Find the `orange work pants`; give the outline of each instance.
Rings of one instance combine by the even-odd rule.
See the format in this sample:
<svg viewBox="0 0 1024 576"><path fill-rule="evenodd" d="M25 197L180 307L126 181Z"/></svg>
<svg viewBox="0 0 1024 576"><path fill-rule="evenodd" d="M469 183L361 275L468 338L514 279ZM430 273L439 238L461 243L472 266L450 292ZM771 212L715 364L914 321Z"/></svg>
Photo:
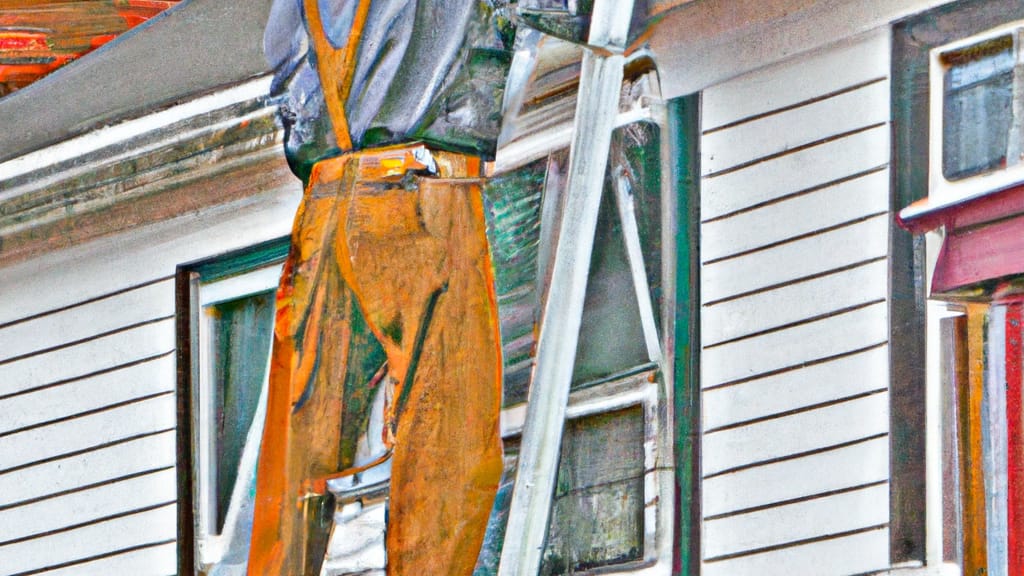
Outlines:
<svg viewBox="0 0 1024 576"><path fill-rule="evenodd" d="M347 154L317 163L296 217L291 248L279 289L266 422L258 467L255 515L248 570L249 575L317 575L330 524L311 522L311 503L323 501L326 480L348 464L340 457L346 381L356 338L351 321L356 307L386 354L388 378L396 384L386 421L393 453L386 543L389 575L470 575L475 564L502 469L500 433L501 354L493 276L486 237L478 158L435 151L436 176L422 176L423 146L402 146Z"/></svg>

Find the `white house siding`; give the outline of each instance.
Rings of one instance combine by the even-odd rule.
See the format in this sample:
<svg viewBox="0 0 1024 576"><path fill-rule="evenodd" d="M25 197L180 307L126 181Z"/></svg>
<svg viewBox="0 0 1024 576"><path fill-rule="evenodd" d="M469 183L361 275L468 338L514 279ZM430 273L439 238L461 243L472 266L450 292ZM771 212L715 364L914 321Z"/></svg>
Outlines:
<svg viewBox="0 0 1024 576"><path fill-rule="evenodd" d="M889 34L886 29L725 82L703 91L701 153L701 303L703 576L848 575L884 569L889 565L888 331L889 127Z"/></svg>
<svg viewBox="0 0 1024 576"><path fill-rule="evenodd" d="M264 191L252 197L0 269L0 575L97 575L166 576L176 573L175 330L174 276L177 265L287 234L301 190L297 179L293 186ZM280 158L275 169L287 171Z"/></svg>

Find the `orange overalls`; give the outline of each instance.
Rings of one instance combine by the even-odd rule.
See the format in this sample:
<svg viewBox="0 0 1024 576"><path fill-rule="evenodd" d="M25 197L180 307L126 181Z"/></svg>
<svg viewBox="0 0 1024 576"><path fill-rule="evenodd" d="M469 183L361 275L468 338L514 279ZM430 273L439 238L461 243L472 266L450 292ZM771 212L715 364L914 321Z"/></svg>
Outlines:
<svg viewBox="0 0 1024 576"><path fill-rule="evenodd" d="M351 354L360 344L352 323L361 317L385 350L387 378L395 384L394 400L388 408L387 444L393 447L387 543L388 575L470 575L474 568L502 470L499 422L502 365L494 281L485 231L480 159L412 144L345 154L316 163L295 221L291 249L279 287L266 420L257 475L254 522L248 568L249 575L318 575L329 533L331 512L325 482L348 465L340 455L346 380L351 374ZM321 81L338 141L350 145L343 110L352 57L369 1L360 2L348 47L337 51L324 38L315 0L306 0L311 34L319 61ZM426 174L428 156L436 173Z"/></svg>

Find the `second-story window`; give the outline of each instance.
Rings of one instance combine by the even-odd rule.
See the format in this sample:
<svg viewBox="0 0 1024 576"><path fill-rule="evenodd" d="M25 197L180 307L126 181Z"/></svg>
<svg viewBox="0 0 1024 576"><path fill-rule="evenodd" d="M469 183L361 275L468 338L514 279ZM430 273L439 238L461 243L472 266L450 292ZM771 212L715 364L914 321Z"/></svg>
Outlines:
<svg viewBox="0 0 1024 576"><path fill-rule="evenodd" d="M945 67L944 80L943 125L943 173L946 179L953 181L1015 165L1020 162L1021 142L1020 118L1015 121L1018 96L1015 92L1015 72L1018 58L1014 34L1005 34L966 47L943 53L940 58Z"/></svg>

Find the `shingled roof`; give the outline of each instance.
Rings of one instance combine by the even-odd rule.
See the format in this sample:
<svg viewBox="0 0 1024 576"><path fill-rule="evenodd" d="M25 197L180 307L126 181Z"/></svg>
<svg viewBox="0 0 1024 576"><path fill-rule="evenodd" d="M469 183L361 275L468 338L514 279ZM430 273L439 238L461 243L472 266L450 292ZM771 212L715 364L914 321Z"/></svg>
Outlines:
<svg viewBox="0 0 1024 576"><path fill-rule="evenodd" d="M178 4L180 0L9 0L0 7L0 96L20 89L106 43L135 26Z"/></svg>

